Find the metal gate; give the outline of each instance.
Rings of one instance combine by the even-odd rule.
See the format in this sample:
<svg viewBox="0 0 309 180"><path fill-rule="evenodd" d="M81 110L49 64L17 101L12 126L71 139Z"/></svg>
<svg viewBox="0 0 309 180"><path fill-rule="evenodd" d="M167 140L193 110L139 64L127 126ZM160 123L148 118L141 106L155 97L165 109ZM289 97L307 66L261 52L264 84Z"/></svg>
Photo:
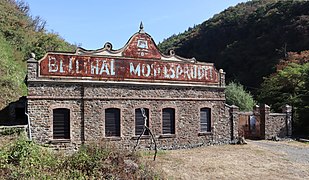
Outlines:
<svg viewBox="0 0 309 180"><path fill-rule="evenodd" d="M242 136L246 138L247 139L260 139L262 138L261 131L261 123L260 118L261 117L246 113L240 113L239 116L238 128L238 132L239 136Z"/></svg>

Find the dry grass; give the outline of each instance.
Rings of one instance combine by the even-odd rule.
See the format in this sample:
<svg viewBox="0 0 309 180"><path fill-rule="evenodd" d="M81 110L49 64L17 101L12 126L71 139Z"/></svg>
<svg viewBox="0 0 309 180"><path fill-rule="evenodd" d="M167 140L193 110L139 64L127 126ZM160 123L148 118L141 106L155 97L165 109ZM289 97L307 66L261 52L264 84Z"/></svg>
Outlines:
<svg viewBox="0 0 309 180"><path fill-rule="evenodd" d="M205 147L198 148L187 150L181 150L167 151L159 155L156 161L151 163L158 172L162 172L166 179L247 179L309 179L309 163L301 163L291 160L286 154L279 151L269 149L262 147L255 143L250 142L246 145L228 145ZM288 144L294 147L304 147L309 148L308 144L293 142L272 142L277 144L279 143ZM152 157L145 156L146 161L150 162Z"/></svg>

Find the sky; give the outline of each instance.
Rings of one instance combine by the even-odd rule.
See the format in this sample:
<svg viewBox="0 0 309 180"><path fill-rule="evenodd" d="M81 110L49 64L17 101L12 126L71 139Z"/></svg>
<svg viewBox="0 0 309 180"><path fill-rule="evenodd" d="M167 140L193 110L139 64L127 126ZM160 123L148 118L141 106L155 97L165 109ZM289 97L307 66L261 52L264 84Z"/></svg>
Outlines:
<svg viewBox="0 0 309 180"><path fill-rule="evenodd" d="M151 1L143 0L68 0L23 0L30 5L30 12L32 16L38 16L47 21L46 29L50 32L56 32L69 43L76 44L86 49L90 50L99 49L107 42L112 43L114 49L118 49L122 48L133 34L138 32L141 20L142 21L146 32L151 35L154 40L157 44L172 35L183 32L189 28L201 23L231 6L236 5L241 2L245 2L247 0L155 0Z"/></svg>

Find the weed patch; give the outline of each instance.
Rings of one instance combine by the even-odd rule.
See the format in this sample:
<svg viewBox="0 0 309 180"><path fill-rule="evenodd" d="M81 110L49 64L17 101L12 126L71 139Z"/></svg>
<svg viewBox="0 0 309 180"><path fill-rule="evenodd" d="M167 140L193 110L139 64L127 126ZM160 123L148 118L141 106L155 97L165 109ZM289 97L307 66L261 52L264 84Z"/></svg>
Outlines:
<svg viewBox="0 0 309 180"><path fill-rule="evenodd" d="M151 179L160 177L146 164L143 164L140 160L140 155L132 153L126 150L119 149L108 144L94 144L82 145L78 151L70 155L59 152L52 151L51 149L41 146L31 141L29 141L23 136L19 136L19 138L13 142L6 144L0 151L0 179L82 179Z"/></svg>

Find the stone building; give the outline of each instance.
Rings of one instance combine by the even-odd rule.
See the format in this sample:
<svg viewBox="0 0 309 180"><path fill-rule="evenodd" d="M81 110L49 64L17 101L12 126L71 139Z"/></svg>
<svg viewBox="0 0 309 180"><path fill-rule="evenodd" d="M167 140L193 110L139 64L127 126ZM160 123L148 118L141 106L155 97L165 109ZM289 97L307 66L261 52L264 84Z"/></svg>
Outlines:
<svg viewBox="0 0 309 180"><path fill-rule="evenodd" d="M212 63L197 62L194 58L188 59L177 56L172 50L167 56L160 53L151 36L144 32L142 25L140 30L132 36L124 47L115 51L110 43L106 43L103 48L96 50L86 50L79 47L74 53L54 52L49 52L39 61L32 58L27 61L28 67L28 88L27 107L30 123L32 139L37 142L57 147L77 148L80 144L89 142L112 141L128 148L133 147L142 131L144 122L144 116L147 116L147 124L154 136L159 148L168 149L175 148L192 147L209 144L227 143L238 136L238 121L231 117L237 117L225 104L225 73L221 70L217 70ZM147 148L151 142L149 132L145 132L141 139L141 146Z"/></svg>

